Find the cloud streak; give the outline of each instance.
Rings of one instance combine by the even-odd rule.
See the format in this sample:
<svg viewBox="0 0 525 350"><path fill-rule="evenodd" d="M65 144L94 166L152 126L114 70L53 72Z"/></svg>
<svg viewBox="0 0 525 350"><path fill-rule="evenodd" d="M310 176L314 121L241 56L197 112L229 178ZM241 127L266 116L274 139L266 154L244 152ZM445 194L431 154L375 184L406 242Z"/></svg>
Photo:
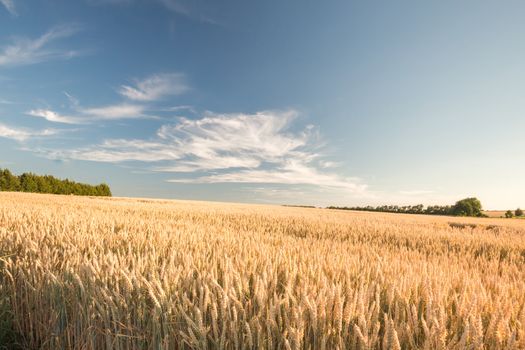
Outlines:
<svg viewBox="0 0 525 350"><path fill-rule="evenodd" d="M244 170L234 173L229 173L205 176L193 179L189 178L177 179L168 180L171 182L186 183L248 183L302 185L311 185L325 187L333 187L345 189L351 192L361 193L365 191L367 186L363 184L357 178L343 178L335 174L328 174L322 173L318 170L299 161L291 160L273 169L269 170Z"/></svg>
<svg viewBox="0 0 525 350"><path fill-rule="evenodd" d="M53 28L38 38L34 39L19 37L13 39L11 44L0 49L0 66L14 66L29 65L51 60L60 59L69 59L79 55L78 51L55 48L51 47L52 43L58 40L69 37L78 32L79 27L72 25L66 25Z"/></svg>
<svg viewBox="0 0 525 350"><path fill-rule="evenodd" d="M153 164L152 171L178 174L171 182L196 183L255 183L309 185L342 189L354 193L363 193L366 189L366 185L360 183L358 178L346 178L320 170L324 164L318 151L320 146L319 137L315 128L310 126L295 132L291 130L292 123L298 115L295 111L266 111L253 114L216 114L208 112L201 119L193 120L182 118L179 123L160 127L154 137L148 140L132 139L109 139L99 144L78 149L47 151L46 155L51 158L85 160L103 162L127 162L132 161Z"/></svg>
<svg viewBox="0 0 525 350"><path fill-rule="evenodd" d="M158 3L171 12L188 18L194 20L214 25L222 25L221 23L207 14L205 10L209 8L209 4L201 1L191 0L157 0ZM121 5L141 2L136 0L88 0L87 2L93 5Z"/></svg>
<svg viewBox="0 0 525 350"><path fill-rule="evenodd" d="M12 16L17 16L17 13L14 2L13 0L0 0L0 2Z"/></svg>
<svg viewBox="0 0 525 350"><path fill-rule="evenodd" d="M32 109L26 112L27 115L45 119L49 122L71 124L88 124L94 121L105 120L136 119L152 119L157 117L147 114L145 110L149 107L143 102L150 102L160 100L168 96L181 94L189 89L184 80L184 75L179 73L166 73L153 75L141 81L137 81L135 87L122 85L118 92L127 99L131 100L104 106L86 108L81 106L79 101L75 97L68 93L64 92L70 103L71 113L65 114L51 109L41 108ZM191 108L191 106L182 106L178 110ZM176 111L176 109L170 109L166 111Z"/></svg>
<svg viewBox="0 0 525 350"><path fill-rule="evenodd" d="M134 86L122 85L119 91L121 95L129 99L137 101L156 101L168 96L177 95L184 93L189 89L185 82L184 75L179 73L170 73L168 74L159 74L151 76L141 81L136 81Z"/></svg>
<svg viewBox="0 0 525 350"><path fill-rule="evenodd" d="M45 119L51 122L59 123L72 124L82 124L83 122L82 120L76 117L66 116L62 115L50 110L40 109L34 109L36 110L31 110L27 112L27 116L28 115Z"/></svg>
<svg viewBox="0 0 525 350"><path fill-rule="evenodd" d="M0 137L15 140L20 142L25 141L31 138L37 137L50 136L54 135L58 133L58 131L53 129L46 129L39 131L11 127L0 123Z"/></svg>
<svg viewBox="0 0 525 350"><path fill-rule="evenodd" d="M95 121L108 120L154 118L144 113L145 107L140 105L136 105L123 103L124 104L119 104L88 108L77 108L75 116L67 116L49 109L34 109L26 112L27 115L45 119L48 121L56 123L75 124L89 124Z"/></svg>
<svg viewBox="0 0 525 350"><path fill-rule="evenodd" d="M144 114L145 106L129 104L123 103L125 104L118 104L105 106L101 107L80 109L80 112L86 116L86 117L98 120L132 119L141 118L147 117Z"/></svg>
<svg viewBox="0 0 525 350"><path fill-rule="evenodd" d="M48 109L33 109L26 112L27 115L45 119L48 121L56 123L75 124L89 124L95 121L106 120L135 119L153 118L155 117L145 114L146 107L138 104L122 103L97 107L84 108L80 106L78 100L69 94L65 93L72 105L74 111L74 115L67 115Z"/></svg>

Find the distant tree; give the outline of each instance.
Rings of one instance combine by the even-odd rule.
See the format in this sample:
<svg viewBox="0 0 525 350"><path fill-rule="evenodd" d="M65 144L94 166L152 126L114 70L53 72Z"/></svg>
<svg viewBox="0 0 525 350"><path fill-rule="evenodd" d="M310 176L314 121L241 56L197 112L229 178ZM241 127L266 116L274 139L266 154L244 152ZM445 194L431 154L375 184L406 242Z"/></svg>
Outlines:
<svg viewBox="0 0 525 350"><path fill-rule="evenodd" d="M441 215L467 216L482 217L489 217L482 212L482 205L478 198L466 198L459 201L453 206L448 205L444 206L435 205L425 207L423 204L402 206L392 205L357 207L335 207L333 206L327 208L329 209L336 209L361 211L384 212L412 214Z"/></svg>
<svg viewBox="0 0 525 350"><path fill-rule="evenodd" d="M11 173L8 169L3 169L5 170L0 170L0 191L19 191L20 189L20 183L19 178Z"/></svg>
<svg viewBox="0 0 525 350"><path fill-rule="evenodd" d="M97 196L111 196L111 192L109 186L105 183L95 186L75 182L67 179L61 180L49 175L41 176L30 173L24 173L19 176L14 175L7 169L0 169L0 191L17 191L41 193L66 194Z"/></svg>
<svg viewBox="0 0 525 350"><path fill-rule="evenodd" d="M505 217L508 218L512 218L514 215L512 211L510 210L509 210L505 213Z"/></svg>
<svg viewBox="0 0 525 350"><path fill-rule="evenodd" d="M522 211L519 207L517 210L516 208L515 215L515 216L519 217L523 216L524 212L523 214L523 209Z"/></svg>
<svg viewBox="0 0 525 350"><path fill-rule="evenodd" d="M96 189L97 191L97 195L102 196L112 196L112 194L110 188L107 184L103 183L99 185L98 185Z"/></svg>
<svg viewBox="0 0 525 350"><path fill-rule="evenodd" d="M423 212L424 206L423 204L419 204L419 205L414 206L414 212L418 214L424 213Z"/></svg>
<svg viewBox="0 0 525 350"><path fill-rule="evenodd" d="M20 177L20 182L22 191L27 192L38 192L38 186L34 175L30 173L23 173Z"/></svg>
<svg viewBox="0 0 525 350"><path fill-rule="evenodd" d="M476 198L472 197L473 198L466 198L457 202L453 207L451 211L453 215L458 216L473 216L478 217L482 216L482 206L480 201Z"/></svg>

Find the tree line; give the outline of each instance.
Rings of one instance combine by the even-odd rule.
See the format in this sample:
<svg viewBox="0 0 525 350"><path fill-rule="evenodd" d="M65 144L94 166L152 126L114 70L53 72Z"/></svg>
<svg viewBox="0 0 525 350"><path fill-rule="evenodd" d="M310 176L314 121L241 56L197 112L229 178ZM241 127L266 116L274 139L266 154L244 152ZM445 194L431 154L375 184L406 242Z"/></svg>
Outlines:
<svg viewBox="0 0 525 350"><path fill-rule="evenodd" d="M508 218L519 217L523 217L524 215L524 213L522 209L518 208L513 213L511 210L507 210L505 214L505 217Z"/></svg>
<svg viewBox="0 0 525 350"><path fill-rule="evenodd" d="M112 196L111 191L108 185L104 183L97 185L91 185L72 181L68 179L62 180L49 175L42 176L31 173L24 173L18 176L13 174L7 169L0 169L0 191L27 192L56 194L94 196Z"/></svg>
<svg viewBox="0 0 525 350"><path fill-rule="evenodd" d="M331 206L327 209L336 209L362 211L383 212L395 213L435 215L460 216L487 217L482 211L482 205L479 199L473 197L463 199L457 202L453 205L440 206L436 205L432 206L424 206L423 204L404 206L392 205L356 207L339 207Z"/></svg>

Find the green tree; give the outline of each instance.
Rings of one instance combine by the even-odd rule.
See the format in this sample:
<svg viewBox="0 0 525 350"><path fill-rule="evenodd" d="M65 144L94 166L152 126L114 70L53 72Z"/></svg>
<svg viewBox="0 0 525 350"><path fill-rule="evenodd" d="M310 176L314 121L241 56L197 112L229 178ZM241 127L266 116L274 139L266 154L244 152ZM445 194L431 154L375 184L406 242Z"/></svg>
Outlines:
<svg viewBox="0 0 525 350"><path fill-rule="evenodd" d="M505 217L508 218L512 218L514 215L512 211L510 210L509 210L505 213Z"/></svg>
<svg viewBox="0 0 525 350"><path fill-rule="evenodd" d="M523 216L523 209L522 211L519 207L517 210L516 208L515 215L515 216L519 217Z"/></svg>
<svg viewBox="0 0 525 350"><path fill-rule="evenodd" d="M23 173L20 177L20 182L22 191L27 192L38 192L38 185L37 183L34 175L30 173Z"/></svg>
<svg viewBox="0 0 525 350"><path fill-rule="evenodd" d="M483 216L482 211L482 207L481 202L476 198L472 197L470 198L466 198L459 201L453 206L452 210L452 214L456 216L473 216L478 217Z"/></svg>
<svg viewBox="0 0 525 350"><path fill-rule="evenodd" d="M19 178L11 173L8 169L5 169L0 171L0 190L3 191L19 191L20 189L20 183Z"/></svg>
<svg viewBox="0 0 525 350"><path fill-rule="evenodd" d="M96 187L96 191L95 195L102 196L110 196L111 198L112 194L110 188L107 184L103 183L97 186Z"/></svg>
<svg viewBox="0 0 525 350"><path fill-rule="evenodd" d="M41 193L66 194L101 196L111 196L111 192L109 186L105 183L94 186L88 184L78 183L67 179L61 180L49 175L40 176L32 173L24 173L19 176L14 175L7 169L0 169L0 191L19 191Z"/></svg>

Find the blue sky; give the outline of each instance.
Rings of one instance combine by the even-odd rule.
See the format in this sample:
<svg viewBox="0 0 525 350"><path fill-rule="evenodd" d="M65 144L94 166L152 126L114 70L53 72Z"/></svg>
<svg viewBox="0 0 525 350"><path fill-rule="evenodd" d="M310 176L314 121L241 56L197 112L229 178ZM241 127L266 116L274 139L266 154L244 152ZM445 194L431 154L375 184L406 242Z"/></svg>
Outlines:
<svg viewBox="0 0 525 350"><path fill-rule="evenodd" d="M114 0L56 1L0 0L0 166L19 172L47 173L90 183L108 182L115 195L250 202L326 205L409 204L448 204L466 196L478 196L488 209L525 207L525 40L524 3L519 1L374 1L285 1Z"/></svg>

